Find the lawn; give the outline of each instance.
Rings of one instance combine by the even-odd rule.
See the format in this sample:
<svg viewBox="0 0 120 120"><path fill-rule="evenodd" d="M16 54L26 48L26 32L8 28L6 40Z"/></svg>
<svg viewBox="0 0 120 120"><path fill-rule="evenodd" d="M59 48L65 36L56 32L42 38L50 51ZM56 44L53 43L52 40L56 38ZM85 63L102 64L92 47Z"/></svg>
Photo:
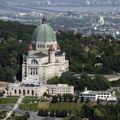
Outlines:
<svg viewBox="0 0 120 120"><path fill-rule="evenodd" d="M24 103L20 105L20 109L28 110L32 110L35 111L43 109L43 110L46 109L50 111L53 110L64 110L64 109L69 111L70 110L73 112L77 111L81 111L80 110L83 105L83 103L71 103L67 102L55 103L42 102L38 103L26 104Z"/></svg>
<svg viewBox="0 0 120 120"><path fill-rule="evenodd" d="M26 96L23 100L19 107L20 109L27 110L32 110L37 111L38 110L37 106L39 101L40 101L40 99L36 97L32 97Z"/></svg>
<svg viewBox="0 0 120 120"><path fill-rule="evenodd" d="M40 101L41 100L36 97L26 97L24 98L22 103L34 103L35 102L36 103Z"/></svg>
<svg viewBox="0 0 120 120"><path fill-rule="evenodd" d="M29 104L24 103L20 104L19 108L23 110L34 111L38 111L40 109L36 106L38 106L38 103L33 103Z"/></svg>
<svg viewBox="0 0 120 120"><path fill-rule="evenodd" d="M60 103L54 103L56 104L50 103L49 108L51 110L55 110L59 109L60 110L64 110L64 109L69 111L70 110L74 112L75 111L80 111L80 110L83 105L83 103L71 103L67 102L64 102Z"/></svg>
<svg viewBox="0 0 120 120"><path fill-rule="evenodd" d="M22 116L18 113L13 113L10 117L10 118L7 119L9 120L22 120L21 117Z"/></svg>
<svg viewBox="0 0 120 120"><path fill-rule="evenodd" d="M42 109L49 109L50 107L50 103L46 102L42 102L38 104L37 107L37 108Z"/></svg>
<svg viewBox="0 0 120 120"><path fill-rule="evenodd" d="M14 96L13 97L9 96L5 98L0 98L0 104L13 104L17 102L18 97Z"/></svg>

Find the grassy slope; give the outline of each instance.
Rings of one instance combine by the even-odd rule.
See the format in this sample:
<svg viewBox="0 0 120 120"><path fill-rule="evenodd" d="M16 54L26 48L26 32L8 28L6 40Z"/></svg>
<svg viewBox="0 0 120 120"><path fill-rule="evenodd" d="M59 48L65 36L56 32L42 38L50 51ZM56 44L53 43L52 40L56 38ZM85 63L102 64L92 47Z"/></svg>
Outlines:
<svg viewBox="0 0 120 120"><path fill-rule="evenodd" d="M21 109L28 110L34 110L35 111L43 109L43 110L46 109L50 111L53 110L64 110L64 109L69 111L70 110L73 112L77 111L81 111L80 110L83 105L83 103L71 103L67 102L57 103L52 104L54 103L43 102L38 103L26 104L25 103L21 104L20 107Z"/></svg>
<svg viewBox="0 0 120 120"><path fill-rule="evenodd" d="M12 104L17 102L18 97L15 96L13 97L0 98L0 104Z"/></svg>

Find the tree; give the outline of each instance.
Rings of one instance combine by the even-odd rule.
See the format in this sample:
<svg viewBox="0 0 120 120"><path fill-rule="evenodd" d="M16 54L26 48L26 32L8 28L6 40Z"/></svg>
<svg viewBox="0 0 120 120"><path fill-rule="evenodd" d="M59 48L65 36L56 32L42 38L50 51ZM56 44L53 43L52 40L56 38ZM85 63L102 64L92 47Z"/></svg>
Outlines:
<svg viewBox="0 0 120 120"><path fill-rule="evenodd" d="M84 105L81 110L81 113L80 114L82 118L87 118L92 119L94 116L94 109L91 107L87 105Z"/></svg>
<svg viewBox="0 0 120 120"><path fill-rule="evenodd" d="M116 80L118 81L114 81L110 82L111 86L115 87L119 87L120 85L120 79Z"/></svg>
<svg viewBox="0 0 120 120"><path fill-rule="evenodd" d="M51 109L50 114L49 116L54 117L56 116L56 114L54 110L52 110Z"/></svg>
<svg viewBox="0 0 120 120"><path fill-rule="evenodd" d="M61 110L63 111L56 110L56 117L60 117L65 118L67 115L67 111L65 110Z"/></svg>
<svg viewBox="0 0 120 120"><path fill-rule="evenodd" d="M48 116L48 110L39 110L38 112L38 116L40 116L44 117Z"/></svg>
<svg viewBox="0 0 120 120"><path fill-rule="evenodd" d="M26 119L30 118L30 115L27 111L23 117L22 116L23 120L28 120Z"/></svg>
<svg viewBox="0 0 120 120"><path fill-rule="evenodd" d="M51 102L54 103L58 102L58 96L52 96L52 98Z"/></svg>

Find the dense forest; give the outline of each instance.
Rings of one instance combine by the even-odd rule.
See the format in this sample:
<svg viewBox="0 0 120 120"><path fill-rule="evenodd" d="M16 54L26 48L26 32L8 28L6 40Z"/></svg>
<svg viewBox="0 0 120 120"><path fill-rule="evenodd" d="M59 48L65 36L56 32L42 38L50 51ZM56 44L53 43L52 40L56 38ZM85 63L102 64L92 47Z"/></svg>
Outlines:
<svg viewBox="0 0 120 120"><path fill-rule="evenodd" d="M16 76L20 81L21 77L21 70L22 54L26 49L28 44L31 39L31 37L33 30L34 27L33 26L21 25L20 23L16 22L6 22L0 21L0 80L3 81L10 82L14 82L15 79L16 81Z"/></svg>
<svg viewBox="0 0 120 120"><path fill-rule="evenodd" d="M90 90L96 90L94 91L99 90L106 90L110 88L110 84L108 80L105 78L101 76L97 75L93 78L90 77L86 74L82 74L78 76L77 76L73 73L69 72L65 72L65 74L64 72L60 78L56 77L53 78L49 80L48 81L49 84L57 84L61 83L62 84L66 84L73 85L76 91L81 91L85 88L83 87L86 87Z"/></svg>
<svg viewBox="0 0 120 120"><path fill-rule="evenodd" d="M115 73L120 72L120 41L116 40L110 36L97 36L93 35L89 36L85 35L82 35L78 33L71 32L67 32L59 31L57 35L58 42L62 50L66 52L67 57L70 61L70 71L78 73L84 73L105 74L111 74ZM21 74L21 68L22 54L26 49L28 44L31 40L32 34L35 28L35 26L33 26L23 25L17 22L6 22L0 21L0 80L13 82L16 78L20 80Z"/></svg>
<svg viewBox="0 0 120 120"><path fill-rule="evenodd" d="M110 36L105 36L107 37L101 36L94 36L96 35L87 36L79 34L73 34L73 32L61 32L61 33L58 37L58 41L60 44L62 48L66 53L68 58L70 61L70 70L78 73L83 72L89 73L104 74L110 74L120 72L120 41L115 40Z"/></svg>

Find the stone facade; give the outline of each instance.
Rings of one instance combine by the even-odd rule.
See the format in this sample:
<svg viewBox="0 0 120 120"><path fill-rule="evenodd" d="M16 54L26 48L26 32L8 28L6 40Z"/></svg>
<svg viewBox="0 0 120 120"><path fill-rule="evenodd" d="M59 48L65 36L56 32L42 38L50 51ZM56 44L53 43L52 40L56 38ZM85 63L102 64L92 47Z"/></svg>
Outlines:
<svg viewBox="0 0 120 120"><path fill-rule="evenodd" d="M37 85L26 85L16 84L12 84L10 85L9 85L8 89L8 93L6 93L10 96L18 96L22 95L27 96L35 96L39 97L43 96L43 95L45 92L50 95L56 95L61 94L59 95L68 94L74 94L74 87L72 86L70 86L66 84L50 85L46 84L42 85L43 84L39 85L41 84Z"/></svg>
<svg viewBox="0 0 120 120"><path fill-rule="evenodd" d="M32 42L30 43L26 52L24 53L23 54L22 73L22 82L18 84L10 84L8 87L7 95L14 96L18 96L22 95L29 96L42 96L45 92L51 95L55 95L60 94L62 95L67 93L70 94L74 94L74 88L75 87L62 84L56 85L50 85L46 84L48 79L50 79L56 76L60 77L62 73L68 71L69 65L69 61L65 59L65 53L61 51L59 46L56 40L56 36L55 33L51 27L47 23L46 18L43 18L42 24L38 26L34 33L33 34L32 38Z"/></svg>
<svg viewBox="0 0 120 120"><path fill-rule="evenodd" d="M56 95L61 94L59 95L68 94L74 94L74 87L72 86L70 86L66 84L60 84L56 85L47 85L47 92L45 93L52 95Z"/></svg>
<svg viewBox="0 0 120 120"><path fill-rule="evenodd" d="M23 54L22 74L22 78L23 82L26 81L27 77L32 77L32 79L33 79L39 83L46 83L48 79L49 79L55 76L61 76L62 73L68 71L69 65L69 61L65 59L65 53L61 51L59 46L56 40L56 35L52 28L48 25L46 21L45 22L43 21L41 25L39 25L33 34L32 41L32 42L28 47L28 51L25 51L27 52Z"/></svg>
<svg viewBox="0 0 120 120"><path fill-rule="evenodd" d="M26 85L16 84L12 84L14 85L9 85L8 90L8 95L11 96L22 96L20 95L29 96L42 96L44 93L45 91L46 93L47 87L43 85Z"/></svg>
<svg viewBox="0 0 120 120"><path fill-rule="evenodd" d="M55 76L59 76L64 72L68 71L69 63L69 61L67 60L65 60L65 53L63 53L60 51L48 51L48 54L42 53L43 52L33 51L28 51L28 54L24 54L22 67L22 80L24 81L28 78L26 77L31 77L39 83L46 83L48 79L49 79Z"/></svg>

